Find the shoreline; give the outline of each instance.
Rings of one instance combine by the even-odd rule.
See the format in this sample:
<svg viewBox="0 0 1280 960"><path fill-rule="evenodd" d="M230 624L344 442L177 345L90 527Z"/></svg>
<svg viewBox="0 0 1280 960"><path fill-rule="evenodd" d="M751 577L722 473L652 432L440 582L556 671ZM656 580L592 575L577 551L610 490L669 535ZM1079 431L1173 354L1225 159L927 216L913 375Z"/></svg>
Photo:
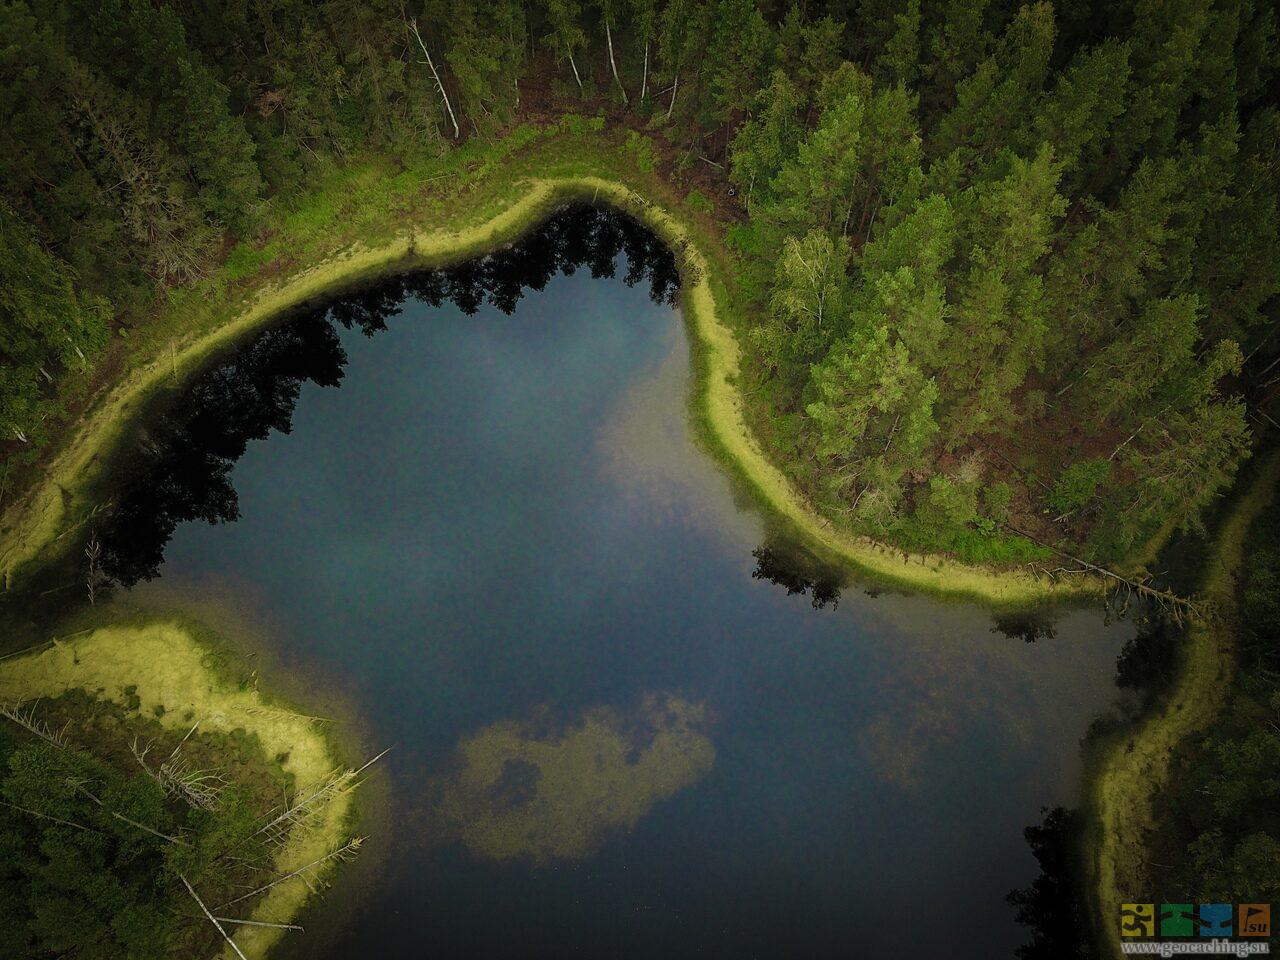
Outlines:
<svg viewBox="0 0 1280 960"><path fill-rule="evenodd" d="M341 765L334 746L313 720L259 693L256 688L240 689L212 664L211 648L178 619L161 617L139 624L100 626L75 639L56 641L41 651L0 663L0 701L48 699L78 689L126 706L126 686L138 699L136 710L180 734L189 728L188 713L194 714L203 729L228 734L239 728L258 739L265 757L279 757L282 769L294 776L298 795L326 780ZM275 852L275 867L282 876L304 868L344 842L355 815L355 797L348 791L337 793L322 806L319 825L293 828L286 843ZM333 873L334 864L327 863L308 874L286 881L266 893L249 914L249 920L289 924L313 898L310 882ZM284 935L283 929L245 925L235 932L236 943L250 958L263 958ZM224 946L216 956L221 960L236 960L229 946Z"/></svg>
<svg viewBox="0 0 1280 960"><path fill-rule="evenodd" d="M178 338L124 375L93 404L65 445L42 471L38 483L5 511L0 536L0 574L8 591L23 568L46 558L58 541L80 525L73 511L124 434L156 395L181 383L210 359L300 305L374 278L420 267L438 267L472 258L519 238L561 205L572 200L604 201L641 221L673 249L682 267L681 309L690 334L695 373L689 404L717 460L745 486L767 513L819 553L876 580L946 598L975 600L997 607L1022 607L1103 594L1103 584L1091 577L1056 582L1027 571L974 567L938 555L912 554L873 539L840 530L819 514L769 459L748 427L738 386L740 347L712 288L717 278L711 259L699 248L695 232L675 215L623 181L589 174L555 175L522 177L513 182L521 192L492 216L455 229L413 223L385 243L369 246L358 242L289 275L281 282L264 282L239 308L207 329ZM484 197L471 205L484 207Z"/></svg>
<svg viewBox="0 0 1280 960"><path fill-rule="evenodd" d="M1141 720L1136 728L1105 747L1096 773L1086 784L1084 797L1089 812L1086 845L1086 885L1096 938L1105 955L1122 956L1118 928L1120 903L1146 902L1151 892L1142 888L1144 869L1143 838L1153 825L1151 799L1168 778L1170 757L1179 743L1217 718L1235 673L1236 576L1243 559L1244 542L1253 520L1272 503L1280 476L1280 451L1271 452L1211 540L1211 553L1201 580L1201 594L1216 610L1211 622L1192 624L1187 631L1181 667L1175 684L1161 705Z"/></svg>

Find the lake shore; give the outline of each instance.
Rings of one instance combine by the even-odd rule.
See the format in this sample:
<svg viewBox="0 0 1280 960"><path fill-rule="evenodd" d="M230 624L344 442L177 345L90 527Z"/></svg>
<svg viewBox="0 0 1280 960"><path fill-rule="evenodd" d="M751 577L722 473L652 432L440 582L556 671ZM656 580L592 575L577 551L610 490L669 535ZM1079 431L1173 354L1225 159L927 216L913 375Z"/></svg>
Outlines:
<svg viewBox="0 0 1280 960"><path fill-rule="evenodd" d="M1170 759L1179 743L1213 721L1225 701L1235 672L1236 582L1250 525L1270 505L1280 478L1280 453L1271 453L1213 537L1199 592L1214 614L1211 621L1193 623L1187 631L1179 674L1163 704L1145 717L1135 729L1108 746L1085 794L1090 823L1087 833L1087 879L1097 938L1107 955L1120 957L1119 912L1121 902L1149 902L1153 892L1146 888L1145 836L1153 826L1152 799L1168 780Z"/></svg>
<svg viewBox="0 0 1280 960"><path fill-rule="evenodd" d="M531 146L515 145L512 156L482 163L478 178L459 192L439 219L413 211L397 214L386 204L375 224L362 227L360 239L299 259L296 270L262 271L228 294L226 282L205 292L198 305L191 295L173 297L157 327L175 332L136 351L136 360L114 384L102 391L24 496L9 506L0 525L0 572L11 587L23 566L48 560L97 507L93 488L125 433L151 406L219 356L290 309L373 278L418 267L441 266L469 259L517 239L563 204L575 199L609 203L643 222L677 251L684 276L681 301L694 348L696 376L689 406L710 449L774 518L824 557L886 584L1005 607L1024 607L1104 592L1100 581L1086 577L1054 581L1025 569L1002 570L967 565L939 555L913 554L838 528L818 513L766 455L747 424L738 382L740 346L726 312L728 272L706 249L717 242L651 170L620 162L597 127L589 136L556 128L526 137ZM191 310L191 323L181 323L183 310ZM271 246L292 246L277 235ZM412 182L401 186L412 195Z"/></svg>
<svg viewBox="0 0 1280 960"><path fill-rule="evenodd" d="M257 740L265 757L278 759L284 772L294 778L296 796L304 796L342 767L336 747L316 721L262 694L254 687L236 683L217 668L215 650L197 637L189 624L178 619L161 618L145 622L97 627L73 639L57 640L41 651L0 662L0 702L23 702L56 697L77 689L153 718L177 734L186 733L196 721L203 732L230 734L238 730ZM336 867L331 862L306 870L345 842L355 816L355 799L349 789L335 792L317 810L311 826L295 826L274 855L274 869L281 877L306 871L273 887L256 903L247 920L278 924L292 922L313 894L311 885ZM273 927L245 926L235 929L236 945L251 959L263 958L286 931ZM229 945L219 955L222 960L236 960Z"/></svg>

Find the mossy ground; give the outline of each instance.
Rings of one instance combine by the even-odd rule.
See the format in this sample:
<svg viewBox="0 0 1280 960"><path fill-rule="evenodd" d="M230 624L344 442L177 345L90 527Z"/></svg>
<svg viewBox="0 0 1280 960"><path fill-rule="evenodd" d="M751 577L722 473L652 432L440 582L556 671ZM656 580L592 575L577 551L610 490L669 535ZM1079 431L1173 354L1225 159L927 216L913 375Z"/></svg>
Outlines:
<svg viewBox="0 0 1280 960"><path fill-rule="evenodd" d="M1219 529L1205 564L1201 595L1215 612L1212 621L1192 624L1187 630L1177 679L1159 707L1132 729L1107 744L1099 757L1086 800L1090 822L1087 865L1100 944L1108 955L1120 956L1119 904L1149 901L1145 840L1153 825L1152 799L1168 780L1170 761L1178 744L1213 721L1225 700L1234 675L1235 591L1245 540L1252 523L1271 502L1280 479L1280 453L1274 453L1260 466Z"/></svg>
<svg viewBox="0 0 1280 960"><path fill-rule="evenodd" d="M731 263L711 220L655 173L650 155L602 130L600 123L571 117L551 126L523 126L496 144L469 144L440 160L394 174L374 166L343 171L297 208L280 215L278 228L256 245L239 244L215 276L198 287L175 291L142 340L130 348L124 373L89 409L25 497L9 506L0 525L0 571L9 585L22 568L46 560L75 541L72 532L87 522L105 495L100 480L122 435L151 405L239 341L300 304L377 275L408 268L457 262L514 240L570 198L610 203L640 219L677 250L685 275L682 303L695 348L696 380L690 405L707 445L780 524L830 558L881 581L942 595L1024 607L1099 591L1099 584L1086 578L1055 582L1024 569L1000 570L969 566L940 556L906 553L834 526L814 509L764 452L749 428L738 383L740 350L737 333L747 322L730 314Z"/></svg>
<svg viewBox="0 0 1280 960"><path fill-rule="evenodd" d="M91 628L71 639L55 641L41 651L0 662L0 701L55 699L79 692L181 737L198 721L201 732L252 741L253 752L276 766L292 785L294 796L325 780L339 765L333 744L317 722L261 694L253 683L237 680L225 670L226 661L195 624L179 619L141 620ZM345 841L352 812L352 795L339 793L324 807L318 826L294 832L276 854L274 868L284 875L315 861ZM250 918L270 922L286 922L295 916L312 893L307 881L299 877L276 886L255 905ZM246 926L235 933L238 946L250 957L262 957L283 931Z"/></svg>

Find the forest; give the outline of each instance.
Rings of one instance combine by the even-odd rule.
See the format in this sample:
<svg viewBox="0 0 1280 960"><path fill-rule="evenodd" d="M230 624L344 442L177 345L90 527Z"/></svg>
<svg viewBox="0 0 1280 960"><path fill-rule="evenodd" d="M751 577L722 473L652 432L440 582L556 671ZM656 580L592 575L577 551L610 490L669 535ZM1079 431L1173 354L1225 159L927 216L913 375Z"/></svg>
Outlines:
<svg viewBox="0 0 1280 960"><path fill-rule="evenodd" d="M1163 528L1194 525L1275 420L1280 345L1274 336L1280 273L1280 124L1274 79L1280 53L1275 9L1253 0L1010 5L1002 2L757 4L748 0L575 3L362 3L7 0L0 8L0 93L8 121L1 131L0 406L7 470L39 456L67 399L86 389L111 339L145 323L170 290L207 273L240 238L260 235L269 206L300 194L324 170L368 156L443 156L462 139L496 139L519 118L589 107L653 136L674 177L711 176L750 316L744 377L757 431L773 457L830 518L907 547L944 550L973 561L1016 562L1045 556L1045 543L1110 563L1129 556Z"/></svg>
<svg viewBox="0 0 1280 960"><path fill-rule="evenodd" d="M378 158L406 169L477 144L500 152L514 132L570 114L589 116L660 172L711 227L732 272L743 365L739 384L753 431L771 458L826 519L901 548L1001 566L1065 559L1123 567L1176 530L1194 531L1280 424L1280 18L1268 0L936 0L529 0L0 0L0 507L7 506L140 336L179 293L220 270L249 273L289 212L330 173ZM278 772L261 758L214 815L135 756L96 756L91 745L59 741L53 722L30 713L0 729L0 954L152 955L160 943L208 952L217 942L175 879L227 895L261 880L260 825ZM1166 898L1280 899L1278 690L1280 514L1274 509L1254 528L1242 596L1241 674L1221 721L1175 758L1186 787L1166 796L1158 848L1176 862L1157 877ZM214 435L231 453L196 465L214 481L204 501L172 501L149 528L124 509L107 523L106 561L121 584L149 577L177 520L236 512L225 474L246 440L289 418L299 382L342 376L328 332L257 360L298 368L265 420L170 425ZM761 547L756 575L835 606L835 581L796 575ZM1076 928L1051 884L1012 897L1022 915ZM1043 864L1061 860L1068 814L1056 812L1028 835ZM665 260L652 278L655 296L675 297ZM180 488L152 474L150 494ZM473 278L474 296L502 297ZM1035 640L1036 623L1011 631Z"/></svg>
<svg viewBox="0 0 1280 960"><path fill-rule="evenodd" d="M260 235L267 208L302 193L321 171L368 156L442 156L463 139L496 139L518 119L589 107L653 136L674 177L710 176L750 317L745 382L757 431L773 457L829 518L906 547L948 551L970 561L1019 562L1046 556L1046 544L1108 563L1130 556L1162 529L1193 526L1275 420L1280 345L1274 337L1280 273L1280 124L1274 79L1280 52L1275 8L1254 0L1201 0L1011 4L998 2L778 4L736 0L494 2L362 3L6 0L0 8L0 90L3 96L0 399L7 469L39 456L64 402L86 386L110 339L146 322L168 291L208 272L240 238Z"/></svg>

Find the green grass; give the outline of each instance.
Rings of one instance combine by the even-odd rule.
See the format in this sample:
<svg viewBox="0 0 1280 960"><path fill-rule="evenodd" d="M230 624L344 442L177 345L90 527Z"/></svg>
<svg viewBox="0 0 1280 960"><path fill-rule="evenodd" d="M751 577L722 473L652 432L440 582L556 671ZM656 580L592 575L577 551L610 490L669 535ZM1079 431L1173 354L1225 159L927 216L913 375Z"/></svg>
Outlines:
<svg viewBox="0 0 1280 960"><path fill-rule="evenodd" d="M50 459L31 495L7 511L0 532L0 568L8 579L25 564L41 561L74 544L74 531L108 492L100 481L113 449L136 418L224 351L298 302L413 263L437 265L468 258L516 237L573 196L618 205L644 221L678 251L687 275L683 303L699 360L695 412L712 447L771 512L830 555L873 576L915 588L1007 605L1026 605L1097 589L1091 583L1054 584L1023 571L978 569L935 554L908 556L824 519L765 454L749 427L750 409L737 389L741 334L750 314L733 286L736 264L709 213L710 202L693 190L686 197L649 166L652 148L599 128L598 120L570 117L544 127L523 126L491 144L476 139L439 158L424 158L403 171L382 160L327 171L304 197L268 208L256 242L243 244L204 281L174 292L167 307L116 347L120 372Z"/></svg>
<svg viewBox="0 0 1280 960"><path fill-rule="evenodd" d="M1164 701L1133 730L1123 732L1101 748L1087 796L1090 889L1098 940L1108 955L1120 957L1118 918L1120 903L1149 900L1145 838L1154 825L1151 800L1167 780L1170 760L1180 742L1213 722L1229 690L1235 667L1232 621L1235 611L1235 576L1241 565L1245 539L1252 522L1271 502L1280 479L1280 453L1275 453L1262 465L1221 526L1206 565L1201 594L1217 613L1211 622L1195 623L1188 629L1176 680Z"/></svg>
<svg viewBox="0 0 1280 960"><path fill-rule="evenodd" d="M39 652L0 662L0 699L7 702L57 698L82 690L137 717L146 717L179 737L198 719L202 733L230 737L236 744L227 757L243 751L264 757L281 757L280 771L300 789L323 782L338 765L334 748L322 729L309 718L261 694L254 684L244 685L242 672L227 674L228 653L209 641L208 632L187 618L158 618L121 613L73 638L57 642ZM316 860L345 840L353 811L351 795L339 793L322 808L317 826L295 830L275 855L275 868L282 876ZM275 887L255 905L251 918L276 923L292 920L312 894L306 881L300 877ZM236 933L236 941L249 957L262 957L283 933L278 929L247 927Z"/></svg>

